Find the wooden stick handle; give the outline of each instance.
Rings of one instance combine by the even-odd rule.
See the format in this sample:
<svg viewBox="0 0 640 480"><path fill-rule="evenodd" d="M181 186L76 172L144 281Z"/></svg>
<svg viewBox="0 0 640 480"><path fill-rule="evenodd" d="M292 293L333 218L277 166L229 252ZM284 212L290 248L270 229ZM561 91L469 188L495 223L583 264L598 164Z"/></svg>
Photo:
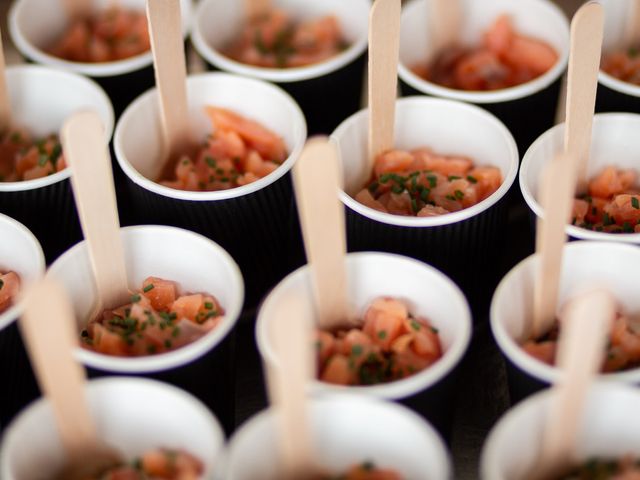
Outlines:
<svg viewBox="0 0 640 480"><path fill-rule="evenodd" d="M244 0L245 2L246 18L250 20L254 18L262 16L268 13L273 9L271 0Z"/></svg>
<svg viewBox="0 0 640 480"><path fill-rule="evenodd" d="M65 158L72 172L71 181L83 231L89 252L99 298L104 307L109 308L126 302L128 297L125 259L120 232L117 205L110 156L107 149L103 125L95 112L79 112L70 117L63 126L61 136Z"/></svg>
<svg viewBox="0 0 640 480"><path fill-rule="evenodd" d="M0 129L8 129L11 125L12 111L6 75L6 62L4 53L4 49L0 31Z"/></svg>
<svg viewBox="0 0 640 480"><path fill-rule="evenodd" d="M429 4L430 5L429 20L429 29L431 33L430 46L433 55L437 55L443 49L457 43L459 35L462 30L462 7L459 0L431 0Z"/></svg>
<svg viewBox="0 0 640 480"><path fill-rule="evenodd" d="M269 391L271 395L271 401L277 413L280 432L279 439L284 474L283 478L297 479L310 477L315 468L309 422L307 416L306 389L313 375L314 365L311 347L312 338L308 310L300 296L290 296L285 298L280 306L277 318L272 324L271 336L279 363L277 367L273 365L268 366Z"/></svg>
<svg viewBox="0 0 640 480"><path fill-rule="evenodd" d="M369 29L369 55L368 74L369 84L368 88L369 102L369 154L371 166L378 155L394 147L395 107L397 92L397 72L399 57L399 45L401 0L376 0L371 9Z"/></svg>
<svg viewBox="0 0 640 480"><path fill-rule="evenodd" d="M93 8L94 2L91 0L62 0L62 5L68 16L68 17L72 19L85 18L89 16L93 13Z"/></svg>
<svg viewBox="0 0 640 480"><path fill-rule="evenodd" d="M571 30L570 53L567 78L566 117L566 123L564 145L565 152L571 155L577 166L577 189L579 194L586 190L587 182L586 174L591 142L591 137L602 45L604 18L603 8L599 3L589 2L581 7L575 15L571 24Z"/></svg>
<svg viewBox="0 0 640 480"><path fill-rule="evenodd" d="M555 319L558 294L561 276L563 252L566 236L565 229L570 216L572 207L575 181L575 163L568 155L560 155L551 162L543 173L540 183L541 187L539 195L544 213L544 218L539 218L537 228L536 249L539 259L538 269L534 285L534 300L533 321L531 334L532 338L538 338L551 328Z"/></svg>
<svg viewBox="0 0 640 480"><path fill-rule="evenodd" d="M640 0L631 0L629 3L628 21L626 26L625 39L625 43L627 48L637 47L640 40Z"/></svg>
<svg viewBox="0 0 640 480"><path fill-rule="evenodd" d="M544 429L541 454L538 464L540 468L536 474L536 478L549 478L549 474L559 472L571 466L576 460L576 442L582 417L584 413L584 406L590 384L601 367L609 331L616 312L616 305L611 293L604 291L597 291L579 297L568 304L561 318L561 330L558 347L557 364L564 372L562 381L554 387L554 395Z"/></svg>
<svg viewBox="0 0 640 480"><path fill-rule="evenodd" d="M19 324L40 388L51 403L62 442L70 456L83 451L87 444L94 444L97 437L95 425L88 409L84 387L85 377L84 369L73 357L73 350L78 347L73 310L67 294L61 286L50 279L45 279L32 287L26 294L25 310Z"/></svg>
<svg viewBox="0 0 640 480"><path fill-rule="evenodd" d="M147 0L147 13L149 24L149 31L154 61L155 78L159 96L162 126L166 151L170 157L181 154L191 145L191 137L187 96L186 77L186 62L183 39L180 4L179 0Z"/></svg>
<svg viewBox="0 0 640 480"><path fill-rule="evenodd" d="M329 329L348 321L347 277L345 264L346 244L344 208L339 198L338 194L341 183L341 174L335 146L325 137L309 140L293 170L295 191L307 258L311 270L315 304L320 327Z"/></svg>

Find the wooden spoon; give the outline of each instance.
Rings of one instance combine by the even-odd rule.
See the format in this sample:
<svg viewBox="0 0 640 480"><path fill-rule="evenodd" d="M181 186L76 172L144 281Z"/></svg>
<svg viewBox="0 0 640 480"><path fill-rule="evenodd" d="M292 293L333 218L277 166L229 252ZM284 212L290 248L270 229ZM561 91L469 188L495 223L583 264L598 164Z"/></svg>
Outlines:
<svg viewBox="0 0 640 480"><path fill-rule="evenodd" d="M245 7L246 17L248 21L250 21L255 18L260 17L265 15L273 9L272 0L245 0Z"/></svg>
<svg viewBox="0 0 640 480"><path fill-rule="evenodd" d="M627 18L627 22L625 36L625 43L628 48L637 47L640 40L640 0L629 0L629 13Z"/></svg>
<svg viewBox="0 0 640 480"><path fill-rule="evenodd" d="M160 104L161 122L163 134L165 157L157 173L162 171L167 159L181 155L192 145L186 83L187 77L181 17L180 2L176 0L147 0L147 12L151 45L154 61L154 67L156 83Z"/></svg>
<svg viewBox="0 0 640 480"><path fill-rule="evenodd" d="M4 54L4 50L2 42L2 37L0 31L0 129L5 130L9 128L11 124L12 111L11 106L6 76L6 63Z"/></svg>
<svg viewBox="0 0 640 480"><path fill-rule="evenodd" d="M270 333L279 362L278 366L271 365L267 367L268 388L272 406L276 410L279 430L277 440L280 444L281 460L283 467L284 478L295 480L312 477L318 470L314 460L307 410L306 389L313 375L314 363L311 342L312 337L311 324L308 320L308 310L300 296L288 296L281 304L275 320L272 324Z"/></svg>
<svg viewBox="0 0 640 480"><path fill-rule="evenodd" d="M19 325L41 390L51 404L61 441L67 455L67 465L59 478L66 480L89 478L101 473L104 469L121 463L121 454L101 441L87 403L85 387L85 373L82 367L73 357L73 350L78 347L77 333L72 306L65 290L57 283L50 279L44 279L27 291L25 302L25 311L20 320Z"/></svg>
<svg viewBox="0 0 640 480"><path fill-rule="evenodd" d="M531 478L540 479L549 478L561 474L576 463L576 441L589 387L602 364L608 333L616 313L615 300L609 292L600 290L579 297L569 303L564 310L562 316L562 326L558 345L557 364L563 371L562 381L553 387L554 395L545 424L540 457L536 465L536 472Z"/></svg>
<svg viewBox="0 0 640 480"><path fill-rule="evenodd" d="M564 151L569 154L576 164L577 174L577 192L582 193L586 192L587 182L586 172L591 144L591 137L602 45L604 17L602 5L595 2L589 2L581 7L575 14L571 23L571 30L570 51L567 78L566 119L564 145Z"/></svg>
<svg viewBox="0 0 640 480"><path fill-rule="evenodd" d="M62 0L63 7L67 13L68 17L72 19L72 20L89 17L93 12L93 8L94 2L91 0Z"/></svg>
<svg viewBox="0 0 640 480"><path fill-rule="evenodd" d="M345 263L346 243L344 209L338 195L341 184L341 174L335 147L326 137L320 137L309 140L293 170L295 190L306 253L311 272L316 310L320 327L329 330L349 322L349 311L347 297L348 286Z"/></svg>
<svg viewBox="0 0 640 480"><path fill-rule="evenodd" d="M93 112L80 112L71 116L65 123L61 132L61 139L65 158L72 172L71 180L76 203L90 258L97 290L97 304L94 308L94 315L98 315L106 308L111 308L127 303L130 293L127 287L127 278L124 253L120 232L116 198L110 159L105 138L104 128L98 115Z"/></svg>
<svg viewBox="0 0 640 480"><path fill-rule="evenodd" d="M369 171L373 168L375 159L379 154L394 148L395 108L397 93L397 72L399 57L399 43L401 4L400 0L375 0L370 12L369 35L368 93L369 97Z"/></svg>
<svg viewBox="0 0 640 480"><path fill-rule="evenodd" d="M445 48L449 47L456 44L458 40L458 36L462 29L462 7L459 0L430 0L429 23L429 29L431 36L429 43L431 54L434 57Z"/></svg>

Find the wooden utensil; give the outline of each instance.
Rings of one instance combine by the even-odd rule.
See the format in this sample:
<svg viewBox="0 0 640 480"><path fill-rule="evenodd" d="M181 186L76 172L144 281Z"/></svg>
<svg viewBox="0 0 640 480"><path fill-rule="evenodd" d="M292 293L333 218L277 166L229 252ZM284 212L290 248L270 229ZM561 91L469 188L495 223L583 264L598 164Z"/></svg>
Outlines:
<svg viewBox="0 0 640 480"><path fill-rule="evenodd" d="M445 48L456 44L458 40L458 36L462 29L462 7L459 0L430 0L429 23L429 30L431 34L429 41L429 46L432 56L436 55Z"/></svg>
<svg viewBox="0 0 640 480"><path fill-rule="evenodd" d="M279 430L278 439L282 460L284 478L295 480L312 477L317 470L314 460L307 410L306 388L312 377L314 369L311 346L312 340L311 322L309 320L309 312L300 296L288 296L281 304L275 320L272 324L271 335L278 360L278 366L270 365L268 371L268 387L272 405L276 411Z"/></svg>
<svg viewBox="0 0 640 480"><path fill-rule="evenodd" d="M65 123L61 132L61 139L65 158L72 172L71 181L83 231L89 253L97 291L98 302L94 309L94 315L100 314L106 308L110 308L127 303L130 295L127 286L127 278L123 245L121 240L116 198L110 157L105 139L104 128L98 115L93 112L79 112L70 117Z"/></svg>
<svg viewBox="0 0 640 480"><path fill-rule="evenodd" d="M540 457L536 465L536 473L531 477L537 479L552 478L573 466L576 461L576 444L580 424L589 387L602 364L608 334L616 312L615 300L609 292L601 290L579 296L567 305L561 316L561 328L558 346L557 365L563 372L562 380L553 387L554 394L545 423Z"/></svg>
<svg viewBox="0 0 640 480"><path fill-rule="evenodd" d="M632 48L637 47L640 41L640 0L629 0L629 9L625 34L625 43L628 48Z"/></svg>
<svg viewBox="0 0 640 480"><path fill-rule="evenodd" d="M85 388L85 373L82 367L73 357L73 350L78 347L78 336L72 306L65 290L57 283L50 279L44 279L27 291L24 313L19 322L20 328L41 390L50 402L61 441L67 455L67 465L59 478L64 480L85 479L100 473L106 468L120 463L122 457L116 450L102 442L99 437L87 403Z"/></svg>
<svg viewBox="0 0 640 480"><path fill-rule="evenodd" d="M599 3L589 2L581 7L574 16L571 25L570 51L567 78L566 117L564 144L564 151L569 154L576 164L577 192L582 193L586 191L587 181L586 175L588 159L591 145L591 137L602 45L604 18L603 8Z"/></svg>
<svg viewBox="0 0 640 480"><path fill-rule="evenodd" d="M0 129L8 129L11 124L12 111L11 106L6 76L6 64L3 45L2 43L1 32L0 33Z"/></svg>
<svg viewBox="0 0 640 480"><path fill-rule="evenodd" d="M244 0L245 4L246 17L248 21L250 21L255 18L265 15L272 10L272 0Z"/></svg>
<svg viewBox="0 0 640 480"><path fill-rule="evenodd" d="M394 147L395 105L397 94L397 72L399 57L399 44L401 4L400 0L375 0L370 12L369 31L369 54L368 75L369 83L368 87L369 103L369 150L370 168L372 168L376 157L380 154Z"/></svg>
<svg viewBox="0 0 640 480"><path fill-rule="evenodd" d="M311 272L315 303L319 325L324 329L331 329L349 322L347 294L348 287L345 263L346 243L344 209L339 198L339 190L342 183L336 148L326 137L319 137L308 141L300 158L293 169L293 175L299 214L307 257Z"/></svg>
<svg viewBox="0 0 640 480"><path fill-rule="evenodd" d="M185 152L192 144L189 117L186 82L187 78L180 5L179 0L147 0L147 13L151 46L153 55L155 76L160 105L161 120L164 142L165 157L162 162L163 166L167 159L177 156ZM158 172L162 171L161 167Z"/></svg>
<svg viewBox="0 0 640 480"><path fill-rule="evenodd" d="M70 19L75 20L79 18L85 18L89 16L93 13L93 7L94 3L93 0L62 0L62 5L67 14Z"/></svg>

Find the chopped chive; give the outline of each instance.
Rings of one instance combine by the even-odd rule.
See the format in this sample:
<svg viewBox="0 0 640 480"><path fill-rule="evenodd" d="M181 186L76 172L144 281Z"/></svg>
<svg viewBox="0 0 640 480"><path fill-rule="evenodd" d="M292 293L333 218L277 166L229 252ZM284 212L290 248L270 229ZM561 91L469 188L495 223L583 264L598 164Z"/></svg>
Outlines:
<svg viewBox="0 0 640 480"><path fill-rule="evenodd" d="M412 211L415 213L417 213L419 210L417 202L418 201L414 198L411 199L411 203Z"/></svg>
<svg viewBox="0 0 640 480"><path fill-rule="evenodd" d="M630 222L625 221L623 224L623 232L628 233L633 233L634 231L634 229L630 223Z"/></svg>
<svg viewBox="0 0 640 480"><path fill-rule="evenodd" d="M38 161L38 165L42 167L45 166L48 161L49 161L49 157L45 154L40 154L39 157Z"/></svg>
<svg viewBox="0 0 640 480"><path fill-rule="evenodd" d="M155 345L148 345L147 347L147 351L149 354L153 354L156 353L157 349Z"/></svg>
<svg viewBox="0 0 640 480"><path fill-rule="evenodd" d="M431 188L433 188L437 186L437 177L433 175L427 175L427 180L429 181L430 187Z"/></svg>
<svg viewBox="0 0 640 480"><path fill-rule="evenodd" d="M176 326L173 330L172 332L172 336L175 338L176 337L180 334L180 328Z"/></svg>
<svg viewBox="0 0 640 480"><path fill-rule="evenodd" d="M130 297L131 303L136 303L140 301L141 300L141 296L139 294L135 294Z"/></svg>
<svg viewBox="0 0 640 480"><path fill-rule="evenodd" d="M456 198L452 195L446 195L445 198L452 201L456 201Z"/></svg>
<svg viewBox="0 0 640 480"><path fill-rule="evenodd" d="M440 331L436 328L432 326L430 327L431 331L435 334L438 334L439 332Z"/></svg>
<svg viewBox="0 0 640 480"><path fill-rule="evenodd" d="M358 356L362 354L363 350L362 346L360 345L353 345L351 350L351 354L355 356Z"/></svg>
<svg viewBox="0 0 640 480"><path fill-rule="evenodd" d="M613 219L613 217L609 216L609 214L605 212L603 215L603 222L604 226L609 226L614 224L615 223Z"/></svg>
<svg viewBox="0 0 640 480"><path fill-rule="evenodd" d="M394 185L392 188L392 192L397 194L401 194L405 189L403 186L399 185Z"/></svg>
<svg viewBox="0 0 640 480"><path fill-rule="evenodd" d="M463 192L459 190L455 190L454 194L456 199L458 200L462 200L464 198L464 194Z"/></svg>
<svg viewBox="0 0 640 480"><path fill-rule="evenodd" d="M368 187L368 191L369 189L370 193L375 194L379 186L379 184L377 181L373 181Z"/></svg>
<svg viewBox="0 0 640 480"><path fill-rule="evenodd" d="M587 195L584 198L584 200L588 203L592 203L593 200L591 196Z"/></svg>
<svg viewBox="0 0 640 480"><path fill-rule="evenodd" d="M207 319L218 316L218 312L214 310L214 311L209 312L205 315L205 319Z"/></svg>
<svg viewBox="0 0 640 480"><path fill-rule="evenodd" d="M210 167L215 168L216 166L216 161L213 157L209 156L206 156L205 159L206 162Z"/></svg>
<svg viewBox="0 0 640 480"><path fill-rule="evenodd" d="M392 178L392 174L390 173L385 173L380 176L379 181L381 183L386 183Z"/></svg>
<svg viewBox="0 0 640 480"><path fill-rule="evenodd" d="M420 193L420 199L426 203L428 201L429 193L430 195L430 190L426 188L424 188Z"/></svg>
<svg viewBox="0 0 640 480"><path fill-rule="evenodd" d="M632 197L631 199L631 203L634 209L640 209L640 203L637 197Z"/></svg>
<svg viewBox="0 0 640 480"><path fill-rule="evenodd" d="M81 332L81 337L86 338L89 336L88 331L85 329L84 328Z"/></svg>
<svg viewBox="0 0 640 480"><path fill-rule="evenodd" d="M205 308L211 310L213 307L213 303L211 302L205 302L204 305Z"/></svg>
<svg viewBox="0 0 640 480"><path fill-rule="evenodd" d="M411 326L414 330L418 331L422 328L421 327L420 323L414 320L411 321Z"/></svg>
<svg viewBox="0 0 640 480"><path fill-rule="evenodd" d="M143 288L143 292L146 293L154 289L154 284L151 283Z"/></svg>
<svg viewBox="0 0 640 480"><path fill-rule="evenodd" d="M450 182L458 179L461 179L462 177L454 175L452 175L448 177L448 179Z"/></svg>
<svg viewBox="0 0 640 480"><path fill-rule="evenodd" d="M56 163L60 156L62 152L62 147L60 143L56 143L52 151L51 156L51 162L55 167Z"/></svg>
<svg viewBox="0 0 640 480"><path fill-rule="evenodd" d="M4 281L0 279L0 291L4 286Z"/></svg>
<svg viewBox="0 0 640 480"><path fill-rule="evenodd" d="M22 136L20 132L13 132L10 137L11 142L16 143L17 143L21 142L22 138Z"/></svg>
<svg viewBox="0 0 640 480"><path fill-rule="evenodd" d="M469 175L466 177L469 182L473 184L475 184L479 181L476 178L470 175Z"/></svg>
<svg viewBox="0 0 640 480"><path fill-rule="evenodd" d="M384 330L380 330L377 335L379 339L384 340L387 336L387 332Z"/></svg>
<svg viewBox="0 0 640 480"><path fill-rule="evenodd" d="M177 319L177 313L175 312L171 312L170 314L169 312L169 317L167 318L172 321Z"/></svg>
<svg viewBox="0 0 640 480"><path fill-rule="evenodd" d="M172 347L172 342L168 339L164 341L164 347L168 349Z"/></svg>

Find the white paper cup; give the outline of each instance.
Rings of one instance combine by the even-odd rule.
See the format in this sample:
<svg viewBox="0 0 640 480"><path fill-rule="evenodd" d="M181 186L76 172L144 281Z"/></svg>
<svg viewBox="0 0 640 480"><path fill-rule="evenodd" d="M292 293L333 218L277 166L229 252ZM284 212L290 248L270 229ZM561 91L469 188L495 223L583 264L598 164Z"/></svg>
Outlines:
<svg viewBox="0 0 640 480"><path fill-rule="evenodd" d="M475 106L455 101L423 97L410 97L398 100L396 105L395 147L403 150L428 146L438 153L462 155L472 158L476 165L495 166L501 170L503 182L499 189L485 200L469 208L442 216L426 217L400 216L376 211L356 201L354 197L370 178L371 174L368 157L368 110L363 110L344 121L331 136L338 146L344 180L344 191L340 192L341 199L347 207L349 244L352 251L383 250L419 258L439 268L456 280L470 298L472 306L488 302L490 291L483 291L494 282L487 279L486 274L494 271L500 244L506 233L506 195L516 178L519 161L518 151L514 139L505 126L491 114Z"/></svg>
<svg viewBox="0 0 640 480"><path fill-rule="evenodd" d="M151 51L146 52L127 59L111 62L95 63L73 62L57 57L46 52L63 33L70 23L62 1L42 0L16 0L11 8L8 19L9 31L12 41L21 54L34 62L58 68L93 77L111 77L125 74L151 66L153 61ZM192 14L192 0L180 0L181 6L183 33L185 37L189 33ZM117 6L128 9L145 11L145 0L119 0ZM105 9L113 3L109 0L93 0L93 5L98 9Z"/></svg>
<svg viewBox="0 0 640 480"><path fill-rule="evenodd" d="M447 435L447 420L452 409L451 402L456 390L452 380L455 376L455 371L469 346L472 322L468 305L460 290L444 275L432 267L416 260L386 253L363 252L347 254L346 261L348 280L348 295L351 311L361 319L372 301L380 297L393 297L405 302L414 316L428 318L434 327L438 329L443 351L443 357L428 368L409 377L389 383L369 386L339 386L317 381L312 382L313 391L324 392L353 392L363 395L385 399L402 400L415 407ZM266 298L259 311L256 326L256 338L259 351L265 363L277 365L278 359L270 337L271 325L280 309L279 305L289 297L303 295L307 298L308 313L305 317L311 321L314 317L311 307L313 303L308 266L304 266L285 278Z"/></svg>
<svg viewBox="0 0 640 480"><path fill-rule="evenodd" d="M308 407L315 460L334 475L342 473L352 466L367 461L373 461L378 468L393 469L406 479L432 479L445 480L453 477L451 463L442 440L429 424L406 408L394 404L348 395L334 395L308 401ZM276 437L275 413L270 409L258 414L245 423L231 438L225 465L225 480L274 480L278 478L278 443Z"/></svg>
<svg viewBox="0 0 640 480"><path fill-rule="evenodd" d="M491 307L491 328L498 345L509 364L516 367L510 371L509 382L513 400L521 398L532 391L539 390L542 386L557 382L562 373L556 368L537 360L525 352L521 346L533 316L533 288L539 261L537 255L532 255L515 266L504 278L496 290ZM640 311L640 299L633 280L640 267L640 250L634 246L607 242L574 242L566 245L563 257L558 303L559 308L573 298L596 288L605 288L611 292L624 312L633 313ZM627 371L607 374L601 378L611 381L636 385L640 384L640 368Z"/></svg>
<svg viewBox="0 0 640 480"><path fill-rule="evenodd" d="M580 423L576 447L579 460L585 462L593 458L608 460L621 458L628 454L640 456L640 417L637 413L637 407L640 402L640 392L632 388L610 384L595 384L587 396L585 409ZM552 392L548 390L528 399L508 412L492 430L484 446L481 461L481 479L486 480L516 480L523 479L535 469L541 450L543 429L549 413Z"/></svg>
<svg viewBox="0 0 640 480"><path fill-rule="evenodd" d="M606 88L600 88L598 95L598 111L629 111L640 112L640 86L620 80L613 76L601 70L599 74L599 83ZM605 18L603 44L603 56L617 50L623 50L632 46L627 43L626 30L632 6L634 0L600 0L605 12Z"/></svg>
<svg viewBox="0 0 640 480"><path fill-rule="evenodd" d="M259 122L283 138L289 155L282 165L269 175L250 184L229 190L209 192L189 192L163 186L154 181L160 173L159 160L163 143L156 90L151 90L140 97L125 111L117 125L114 146L118 162L129 179L129 187L136 223L158 223L172 225L194 230L213 239L229 252L239 264L247 282L247 302L254 303L290 270L289 264L296 254L303 255L293 205L293 198L289 172L301 153L306 137L306 126L303 114L295 102L281 89L262 81L221 73L189 76L187 85L190 117L194 141L201 143L212 128L203 108L208 105L227 108Z"/></svg>
<svg viewBox="0 0 640 480"><path fill-rule="evenodd" d="M493 91L467 91L448 88L422 79L411 70L414 65L425 63L432 54L429 27L429 5L432 0L411 0L403 9L401 24L399 76L403 84L403 91L412 94L418 93L467 102L480 105L493 113L507 125L515 136L520 148L525 148L539 133L552 126L560 87L560 78L566 69L569 47L569 24L565 15L555 4L547 0L464 0L461 5L464 16L460 40L462 44L477 45L481 42L483 33L488 30L497 17L505 13L510 16L518 33L545 41L555 49L559 56L556 65L543 75L529 82L509 88Z"/></svg>
<svg viewBox="0 0 640 480"><path fill-rule="evenodd" d="M273 5L286 11L297 20L307 20L334 14L338 19L346 39L351 45L345 51L326 61L308 66L282 69L257 67L237 62L221 53L240 33L245 20L243 3L236 0L202 0L196 11L193 31L191 37L194 47L207 63L215 69L247 76L277 83L291 94L301 105L312 133L330 133L341 120L359 109L363 82L364 60L367 43L370 0L326 0L322 1L294 0L276 0Z"/></svg>
<svg viewBox="0 0 640 480"><path fill-rule="evenodd" d="M105 144L109 141L113 132L114 116L110 101L102 89L92 81L79 75L46 67L21 65L9 67L6 71L7 85L12 111L12 120L15 125L25 127L35 136L44 136L58 132L67 118L75 112L91 109L98 114L105 128ZM69 184L70 170L65 169L46 177L18 182L0 182L0 211L25 224L41 242L47 259L51 260L82 238Z"/></svg>
<svg viewBox="0 0 640 480"><path fill-rule="evenodd" d="M21 293L35 281L43 276L45 268L44 255L39 243L32 233L22 224L4 215L0 214L0 257L0 271L6 272L13 271L19 275L21 283ZM20 315L22 308L22 302L18 301L12 306L0 315L0 332Z"/></svg>
<svg viewBox="0 0 640 480"><path fill-rule="evenodd" d="M86 389L90 410L95 420L100 439L119 450L129 460L155 448L168 448L185 450L203 462L205 469L202 479L212 479L220 466L218 461L224 446L224 435L217 420L197 399L177 388L151 380L112 377L88 382ZM4 480L49 480L53 474L64 466L65 454L55 423L51 406L44 397L32 404L11 424L4 437L0 455L1 475Z"/></svg>
<svg viewBox="0 0 640 480"><path fill-rule="evenodd" d="M153 276L177 282L181 293L207 293L216 297L225 311L224 320L213 330L195 342L175 350L160 354L132 358L111 356L80 348L76 352L76 357L85 365L106 371L122 373L138 373L168 370L192 362L216 347L232 330L240 313L243 300L243 280L238 268L229 255L215 243L195 233L171 227L157 226L134 226L121 229L129 286L133 290L138 290L146 277ZM60 281L68 291L74 306L79 332L85 327L96 301L96 290L86 244L82 242L65 253L50 267L48 275Z"/></svg>
<svg viewBox="0 0 640 480"><path fill-rule="evenodd" d="M591 150L588 162L587 177L590 180L608 166L626 169L638 169L638 161L636 153L640 148L640 137L636 134L640 128L640 115L624 113L595 114L593 125ZM524 156L519 176L520 187L525 200L530 208L537 217L543 217L544 213L538 199L540 178L545 166L562 150L564 131L564 124L560 124L547 131L533 143ZM569 224L566 228L567 234L576 239L620 242L640 244L640 233L611 233L592 231Z"/></svg>

